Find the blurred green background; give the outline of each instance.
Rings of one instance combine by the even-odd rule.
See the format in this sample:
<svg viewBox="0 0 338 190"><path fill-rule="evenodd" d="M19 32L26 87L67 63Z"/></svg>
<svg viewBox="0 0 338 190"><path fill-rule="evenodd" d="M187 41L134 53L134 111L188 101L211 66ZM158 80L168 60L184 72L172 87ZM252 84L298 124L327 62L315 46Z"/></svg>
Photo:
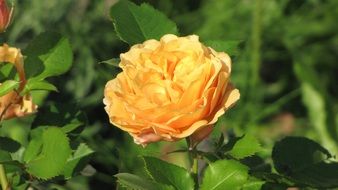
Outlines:
<svg viewBox="0 0 338 190"><path fill-rule="evenodd" d="M233 58L233 66L232 81L242 94L238 104L220 119L213 133L207 141L202 144L200 148L207 148L212 139L218 137L222 131L225 135L251 133L257 136L265 149L261 154L266 157L270 156L273 142L287 135L307 136L321 143L335 154L338 154L338 23L338 0L159 0L136 1L136 3L148 2L177 23L181 35L198 34L202 41L211 40L240 40L241 44ZM138 155L146 154L155 155L183 166L188 163L184 154L165 154L165 153L185 146L185 142L169 143L163 142L150 145L146 148L135 145L129 135L112 126L103 108L103 89L106 82L114 77L120 70L98 62L115 57L128 50L128 45L122 42L116 37L109 15L109 9L117 0L16 0L15 5L14 20L2 40L13 46L24 48L33 37L46 30L58 31L69 38L73 47L75 58L72 70L64 76L51 80L58 88L60 93L36 94L41 105L51 101L67 103L77 102L86 113L89 121L81 137L96 153L89 163L96 172L91 176L79 176L67 182L60 182L52 187L60 189L113 189L117 186L113 175L120 171L127 171L137 173L143 172L143 165ZM21 124L16 122L8 131L13 136L24 136L27 129Z"/></svg>

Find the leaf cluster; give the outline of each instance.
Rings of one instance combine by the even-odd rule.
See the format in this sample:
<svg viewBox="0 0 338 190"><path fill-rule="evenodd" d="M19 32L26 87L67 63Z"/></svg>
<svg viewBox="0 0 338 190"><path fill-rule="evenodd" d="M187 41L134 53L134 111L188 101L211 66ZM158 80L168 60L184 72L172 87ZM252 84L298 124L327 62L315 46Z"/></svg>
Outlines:
<svg viewBox="0 0 338 190"><path fill-rule="evenodd" d="M37 114L32 117L26 125L28 132L28 137L19 139L11 136L5 133L4 127L0 128L0 164L3 165L11 187L15 189L39 186L39 183L49 180L53 180L60 181L69 179L78 174L84 169L87 164L88 160L94 151L79 139L78 136L86 124L87 120L85 115L76 104L59 104L53 103L40 106ZM45 32L34 39L23 52L25 57L24 64L27 83L20 95L24 95L32 93L36 91L57 91L57 87L51 83L46 79L64 74L71 68L72 64L73 54L71 46L68 39L57 33L51 32ZM2 83L0 87L0 95L2 96L18 88L17 75L14 68L8 64L1 64L0 70ZM1 125L8 127L7 121L1 121Z"/></svg>

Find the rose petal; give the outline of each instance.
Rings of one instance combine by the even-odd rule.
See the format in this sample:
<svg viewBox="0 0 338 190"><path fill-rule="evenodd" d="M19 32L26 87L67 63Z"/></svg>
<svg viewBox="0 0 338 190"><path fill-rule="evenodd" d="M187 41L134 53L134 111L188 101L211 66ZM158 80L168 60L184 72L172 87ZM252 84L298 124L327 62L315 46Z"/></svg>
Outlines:
<svg viewBox="0 0 338 190"><path fill-rule="evenodd" d="M219 53L210 48L206 47L198 41L198 36L194 35L185 37L179 37L169 34L162 37L160 41L153 40L149 40L143 43L132 46L130 50L126 53L121 54L120 68L124 71L118 75L116 79L108 82L105 89L105 97L103 101L111 123L131 134L137 143L144 145L161 140L172 141L187 137L191 135L196 141L205 138L206 134L210 133L212 126L217 120L228 109L239 99L239 91L232 86L229 82L231 69L231 58L225 53Z"/></svg>

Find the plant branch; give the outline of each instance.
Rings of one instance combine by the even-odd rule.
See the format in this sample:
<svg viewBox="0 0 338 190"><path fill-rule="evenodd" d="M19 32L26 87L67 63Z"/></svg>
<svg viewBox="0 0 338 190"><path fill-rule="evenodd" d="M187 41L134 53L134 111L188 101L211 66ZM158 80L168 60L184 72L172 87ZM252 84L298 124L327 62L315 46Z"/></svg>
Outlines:
<svg viewBox="0 0 338 190"><path fill-rule="evenodd" d="M2 189L3 190L10 190L10 189L7 178L4 166L0 164L0 181Z"/></svg>
<svg viewBox="0 0 338 190"><path fill-rule="evenodd" d="M189 159L191 164L190 168L190 172L194 179L195 183L196 190L199 185L199 181L198 166L198 156L196 146L195 146L190 142L190 138L189 137L187 138L186 139L188 147L188 149Z"/></svg>

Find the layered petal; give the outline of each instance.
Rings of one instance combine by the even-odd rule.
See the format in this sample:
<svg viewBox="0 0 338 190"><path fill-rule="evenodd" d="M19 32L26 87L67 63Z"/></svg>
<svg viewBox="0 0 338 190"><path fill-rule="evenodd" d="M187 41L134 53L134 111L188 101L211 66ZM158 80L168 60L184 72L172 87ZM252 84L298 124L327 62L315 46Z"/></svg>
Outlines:
<svg viewBox="0 0 338 190"><path fill-rule="evenodd" d="M217 52L211 48L205 46L199 42L198 36L194 35L185 37L179 37L169 34L162 37L160 41L152 40L148 40L142 44L134 45L128 52L121 54L121 62L119 64L123 71L118 76L107 83L104 94L104 99L105 109L109 116L111 123L132 135L136 143L144 145L161 140L172 141L191 136L197 141L202 139L210 133L213 125L221 115L234 104L239 98L239 91L230 84L231 60L229 56L223 52Z"/></svg>

